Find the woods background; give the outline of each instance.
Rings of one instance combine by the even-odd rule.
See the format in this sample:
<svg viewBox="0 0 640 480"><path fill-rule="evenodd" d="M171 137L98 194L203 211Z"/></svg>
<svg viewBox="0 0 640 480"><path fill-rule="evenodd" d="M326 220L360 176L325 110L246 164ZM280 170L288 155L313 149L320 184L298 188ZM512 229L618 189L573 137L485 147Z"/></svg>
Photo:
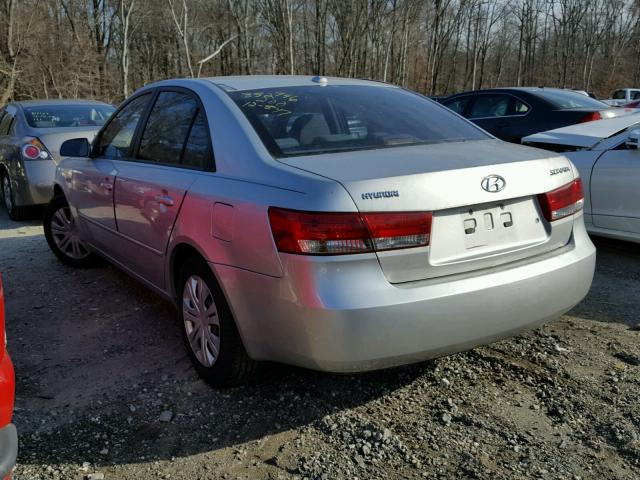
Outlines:
<svg viewBox="0 0 640 480"><path fill-rule="evenodd" d="M384 80L432 95L493 86L536 85L582 88L606 97L617 87L640 86L640 2L617 0L0 0L0 105L10 99L88 97L118 103L135 88L160 78L264 73L349 76Z"/></svg>

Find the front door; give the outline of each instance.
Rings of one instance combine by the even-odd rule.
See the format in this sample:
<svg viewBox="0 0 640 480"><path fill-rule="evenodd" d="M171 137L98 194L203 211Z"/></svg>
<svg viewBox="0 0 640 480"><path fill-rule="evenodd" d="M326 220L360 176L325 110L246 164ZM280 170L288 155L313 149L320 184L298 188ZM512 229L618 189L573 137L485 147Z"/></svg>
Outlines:
<svg viewBox="0 0 640 480"><path fill-rule="evenodd" d="M115 218L113 204L113 190L117 172L114 161L131 156L134 135L137 127L147 108L152 96L148 93L134 98L115 114L96 140L93 158L74 159L74 168L70 168L71 176L66 179L70 204L78 206L78 221L87 241L106 253L117 243Z"/></svg>
<svg viewBox="0 0 640 480"><path fill-rule="evenodd" d="M186 91L166 90L159 93L140 138L135 159L116 162L117 175L114 191L115 214L119 233L127 242L118 256L139 275L159 288L164 289L164 262L167 245L176 219L188 189L202 170L209 169L210 145L206 117L196 96Z"/></svg>
<svg viewBox="0 0 640 480"><path fill-rule="evenodd" d="M591 198L593 218L593 222L596 227L640 234L640 149L626 149L623 144L617 149L608 151L600 157L594 167L591 179Z"/></svg>

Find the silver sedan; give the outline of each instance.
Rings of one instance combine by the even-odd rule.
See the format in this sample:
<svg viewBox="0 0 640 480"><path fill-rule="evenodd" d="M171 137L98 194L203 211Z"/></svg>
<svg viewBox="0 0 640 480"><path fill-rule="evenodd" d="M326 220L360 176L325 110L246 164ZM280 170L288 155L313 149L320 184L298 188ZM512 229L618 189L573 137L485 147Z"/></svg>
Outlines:
<svg viewBox="0 0 640 480"><path fill-rule="evenodd" d="M115 109L113 106L101 102L86 100L32 100L9 103L0 110L0 194L10 217L15 220L22 219L28 212L29 207L36 205L46 205L53 196L53 183L55 167L59 160L58 149L65 140L83 136L91 140Z"/></svg>
<svg viewBox="0 0 640 480"><path fill-rule="evenodd" d="M485 344L557 317L582 300L591 285L596 254L583 226L581 181L572 164L563 156L499 141L451 111L416 93L382 83L337 78L255 76L163 81L141 88L118 109L90 146L86 139L68 140L60 151L65 158L57 168L55 194L44 219L45 234L53 253L70 266L92 266L98 253L176 304L184 342L197 371L212 385L236 384L248 380L259 361L277 361L325 371L348 372L368 370L415 362Z"/></svg>

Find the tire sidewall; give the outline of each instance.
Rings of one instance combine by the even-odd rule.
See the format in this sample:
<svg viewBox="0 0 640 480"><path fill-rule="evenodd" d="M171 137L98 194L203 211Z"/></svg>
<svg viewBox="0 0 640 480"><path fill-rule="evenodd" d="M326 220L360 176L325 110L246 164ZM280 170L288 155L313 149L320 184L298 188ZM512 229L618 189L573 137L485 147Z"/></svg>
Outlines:
<svg viewBox="0 0 640 480"><path fill-rule="evenodd" d="M234 376L237 362L241 360L239 356L246 355L242 342L229 308L224 296L209 266L203 260L192 258L186 261L180 269L176 290L177 298L177 316L183 342L193 365L198 374L209 384L216 387L223 387L236 385L240 383ZM182 301L186 282L191 275L197 275L205 282L211 293L216 306L220 327L220 347L217 361L210 367L206 367L200 363L190 345L184 324Z"/></svg>
<svg viewBox="0 0 640 480"><path fill-rule="evenodd" d="M96 255L91 251L87 257L80 259L71 258L59 249L53 238L51 226L51 222L56 212L61 209L69 207L68 203L63 195L57 195L49 203L45 211L43 222L43 226L46 240L50 248L57 258L61 260L65 264L77 268L88 268L94 266L96 263Z"/></svg>

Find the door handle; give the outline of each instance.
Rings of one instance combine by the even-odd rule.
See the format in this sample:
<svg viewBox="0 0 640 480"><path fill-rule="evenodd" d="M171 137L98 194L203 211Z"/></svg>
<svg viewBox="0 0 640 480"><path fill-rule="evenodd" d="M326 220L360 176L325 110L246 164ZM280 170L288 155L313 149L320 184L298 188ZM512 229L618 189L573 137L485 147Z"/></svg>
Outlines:
<svg viewBox="0 0 640 480"><path fill-rule="evenodd" d="M500 121L496 123L496 127L500 128L504 128L504 127L508 126L508 123L504 121Z"/></svg>
<svg viewBox="0 0 640 480"><path fill-rule="evenodd" d="M100 182L100 187L108 191L114 190L113 189L113 185L110 183L106 182L102 182L101 184Z"/></svg>
<svg viewBox="0 0 640 480"><path fill-rule="evenodd" d="M154 197L155 201L161 204L168 206L173 206L174 202L173 198L167 195L158 195Z"/></svg>

